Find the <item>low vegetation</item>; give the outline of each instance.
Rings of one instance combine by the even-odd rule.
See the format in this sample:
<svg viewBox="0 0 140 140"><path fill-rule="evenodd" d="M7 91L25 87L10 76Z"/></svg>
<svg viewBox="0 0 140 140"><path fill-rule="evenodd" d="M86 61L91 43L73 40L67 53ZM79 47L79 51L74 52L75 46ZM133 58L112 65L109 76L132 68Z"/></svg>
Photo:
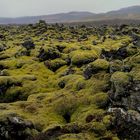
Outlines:
<svg viewBox="0 0 140 140"><path fill-rule="evenodd" d="M0 139L14 140L17 139L26 140L30 139L39 140L122 140L126 139L131 140L139 139L140 131L140 113L140 100L139 96L140 88L140 74L139 70L140 66L140 26L131 25L109 26L104 25L97 27L81 25L77 26L69 26L56 24L48 25L44 21L40 21L39 23L27 25L22 25L0 26L0 34L3 36L0 39L0 121Z"/></svg>

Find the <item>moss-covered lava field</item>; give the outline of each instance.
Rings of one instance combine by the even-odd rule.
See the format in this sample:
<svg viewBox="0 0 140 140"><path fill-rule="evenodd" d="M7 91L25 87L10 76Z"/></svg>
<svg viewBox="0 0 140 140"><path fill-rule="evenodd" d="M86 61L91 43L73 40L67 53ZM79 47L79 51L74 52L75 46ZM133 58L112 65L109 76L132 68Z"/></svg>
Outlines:
<svg viewBox="0 0 140 140"><path fill-rule="evenodd" d="M0 25L0 140L140 140L140 26L136 25L114 25L110 26L104 25L98 27L85 25L69 26L56 24L48 25L43 21L38 22L40 23L27 25Z"/></svg>

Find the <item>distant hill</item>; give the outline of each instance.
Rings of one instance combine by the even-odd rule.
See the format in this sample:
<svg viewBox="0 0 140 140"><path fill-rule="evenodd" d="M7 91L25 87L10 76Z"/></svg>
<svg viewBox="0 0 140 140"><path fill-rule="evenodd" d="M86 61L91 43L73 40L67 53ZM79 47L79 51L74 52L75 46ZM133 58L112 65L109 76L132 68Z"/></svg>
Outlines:
<svg viewBox="0 0 140 140"><path fill-rule="evenodd" d="M44 20L48 23L65 23L82 22L94 21L111 20L117 20L115 19L124 20L140 20L140 6L133 6L131 7L123 8L119 10L107 12L108 13L103 13L97 14L89 12L76 12L62 13L49 15L35 16L27 17L9 18L0 18L0 24L22 24L35 23L39 21L40 20Z"/></svg>
<svg viewBox="0 0 140 140"><path fill-rule="evenodd" d="M80 21L86 17L92 17L94 14L90 12L70 12L68 13L62 13L49 15L35 16L26 17L10 18L0 18L0 24L25 24L38 22L40 20L44 20L48 23L54 23L59 22L57 23L63 22L67 22Z"/></svg>
<svg viewBox="0 0 140 140"><path fill-rule="evenodd" d="M107 14L112 14L110 15L117 14L140 14L140 6L130 6L132 7L123 8L119 10L107 12Z"/></svg>

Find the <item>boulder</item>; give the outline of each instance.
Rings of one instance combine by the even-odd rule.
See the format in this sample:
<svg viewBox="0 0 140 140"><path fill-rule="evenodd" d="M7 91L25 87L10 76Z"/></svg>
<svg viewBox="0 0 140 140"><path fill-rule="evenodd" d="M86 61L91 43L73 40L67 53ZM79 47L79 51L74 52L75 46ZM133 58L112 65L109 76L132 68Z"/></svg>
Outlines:
<svg viewBox="0 0 140 140"><path fill-rule="evenodd" d="M59 58L58 59L50 60L52 61L46 60L44 63L46 67L54 72L61 67L67 64L67 62Z"/></svg>
<svg viewBox="0 0 140 140"><path fill-rule="evenodd" d="M113 106L122 106L126 109L129 109L134 110L140 112L140 82L139 80L134 80L133 77L129 76L127 73L121 72L115 72L112 76L110 82L111 80L111 89L109 91L109 95Z"/></svg>
<svg viewBox="0 0 140 140"><path fill-rule="evenodd" d="M87 80L88 79L93 75L91 74L95 74L99 72L100 71L108 71L109 66L109 62L103 59L96 59L95 61L90 63L91 64L88 64L84 71L84 76Z"/></svg>
<svg viewBox="0 0 140 140"><path fill-rule="evenodd" d="M3 140L16 140L20 139L21 140L25 140L25 139L27 140L33 138L32 133L31 131L35 128L34 127L32 123L33 122L27 121L25 120L20 117L16 114L10 114L6 115L3 119L0 120L0 138Z"/></svg>
<svg viewBox="0 0 140 140"><path fill-rule="evenodd" d="M101 58L107 58L105 59L110 60L117 59L122 60L129 56L127 50L127 48L125 47L121 47L123 48L119 48L118 50L113 50L107 51L103 49L101 54Z"/></svg>
<svg viewBox="0 0 140 140"><path fill-rule="evenodd" d="M126 97L130 95L130 92L129 91L132 85L131 84L131 79L128 75L127 73L121 72L114 72L116 73L112 74L110 81L111 81L111 88L110 93L111 93L110 95L112 99L116 100L116 101L121 99L122 97Z"/></svg>
<svg viewBox="0 0 140 140"><path fill-rule="evenodd" d="M136 111L125 111L124 109L120 108L109 108L108 111L108 113L113 114L114 118L114 120L112 122L112 127L117 134L120 139L122 140L126 139L131 140L139 140L140 132L140 114Z"/></svg>
<svg viewBox="0 0 140 140"><path fill-rule="evenodd" d="M29 40L25 40L22 44L22 46L26 48L28 50L36 48L35 47L35 46L34 42L30 39Z"/></svg>
<svg viewBox="0 0 140 140"><path fill-rule="evenodd" d="M46 48L41 48L39 53L38 58L41 60L39 61L43 61L51 59L55 59L60 57L60 52L56 49L52 47L47 47L49 48L44 49Z"/></svg>

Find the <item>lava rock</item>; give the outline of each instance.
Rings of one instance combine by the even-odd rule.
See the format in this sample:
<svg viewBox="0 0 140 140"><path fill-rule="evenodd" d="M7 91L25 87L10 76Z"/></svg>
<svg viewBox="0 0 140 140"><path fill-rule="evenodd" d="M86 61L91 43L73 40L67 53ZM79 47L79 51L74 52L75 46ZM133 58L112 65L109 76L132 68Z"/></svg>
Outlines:
<svg viewBox="0 0 140 140"><path fill-rule="evenodd" d="M90 79L93 74L97 72L93 71L93 70L92 66L88 65L86 69L84 70L83 75L85 78L86 79Z"/></svg>
<svg viewBox="0 0 140 140"><path fill-rule="evenodd" d="M0 34L0 40L4 40L5 38L6 37L2 34Z"/></svg>
<svg viewBox="0 0 140 140"><path fill-rule="evenodd" d="M121 71L123 66L123 62L119 60L115 60L110 62L109 71L111 73L113 73L117 71Z"/></svg>
<svg viewBox="0 0 140 140"><path fill-rule="evenodd" d="M119 50L114 50L108 51L102 50L101 57L101 58L105 58L109 60L117 59L122 60L126 58L127 56L128 58L127 48L126 47L122 47L122 48L117 49Z"/></svg>
<svg viewBox="0 0 140 140"><path fill-rule="evenodd" d="M91 74L95 74L99 72L100 71L108 71L109 66L109 62L103 59L97 59L93 62L92 62L88 65L87 66L85 70L84 71L84 76L87 80L88 79L93 75Z"/></svg>
<svg viewBox="0 0 140 140"><path fill-rule="evenodd" d="M3 140L19 140L17 139L23 140L33 138L33 136L25 130L28 129L34 129L34 127L32 123L33 122L23 120L23 119L15 114L11 114L9 115L3 119L1 120L0 121L0 138Z"/></svg>
<svg viewBox="0 0 140 140"><path fill-rule="evenodd" d="M120 108L110 108L109 107L108 112L114 115L114 121L112 123L112 127L114 127L114 132L115 130L117 134L121 140L127 139L130 140L139 140L140 130L140 114L138 112L134 111L125 111L124 109Z"/></svg>
<svg viewBox="0 0 140 140"><path fill-rule="evenodd" d="M126 97L130 95L130 94L129 90L130 91L132 86L131 79L126 73L122 72L115 72L111 77L110 82L111 80L111 89L110 93L111 93L110 95L112 99L116 100L116 101L121 99L122 97Z"/></svg>
<svg viewBox="0 0 140 140"><path fill-rule="evenodd" d="M50 48L52 47L46 49L46 50L42 48L40 50L38 57L40 60L41 61L43 61L51 59L55 59L60 57L60 55L59 51L54 48Z"/></svg>
<svg viewBox="0 0 140 140"><path fill-rule="evenodd" d="M28 50L36 48L35 47L35 45L33 41L31 40L27 40L23 42L22 45L24 47Z"/></svg>
<svg viewBox="0 0 140 140"><path fill-rule="evenodd" d="M140 36L135 33L131 33L131 35L129 36L131 36L133 40L133 44L136 46L140 47Z"/></svg>
<svg viewBox="0 0 140 140"><path fill-rule="evenodd" d="M7 48L6 44L0 44L0 52L1 52L7 49L8 47Z"/></svg>
<svg viewBox="0 0 140 140"><path fill-rule="evenodd" d="M60 77L61 77L68 75L76 73L75 72L75 70L71 67L70 67L63 73L62 73Z"/></svg>
<svg viewBox="0 0 140 140"><path fill-rule="evenodd" d="M110 98L113 106L122 106L126 109L134 110L140 112L140 93L139 95L140 91L140 81L136 80L133 80L133 78L128 76L127 73L121 72L116 72L112 75L111 80L111 88L108 93L109 93Z"/></svg>

